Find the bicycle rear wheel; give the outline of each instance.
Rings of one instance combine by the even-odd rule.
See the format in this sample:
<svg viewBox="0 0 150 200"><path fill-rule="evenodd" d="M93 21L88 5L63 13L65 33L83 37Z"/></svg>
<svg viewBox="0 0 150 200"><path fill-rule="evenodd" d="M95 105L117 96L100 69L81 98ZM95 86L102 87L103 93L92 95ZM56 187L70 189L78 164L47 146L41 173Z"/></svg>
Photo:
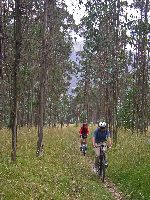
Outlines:
<svg viewBox="0 0 150 200"><path fill-rule="evenodd" d="M105 180L105 164L103 162L101 172L101 179L103 183Z"/></svg>
<svg viewBox="0 0 150 200"><path fill-rule="evenodd" d="M106 170L105 165L105 161L103 160L100 161L99 171L99 175L103 183L105 180L105 168Z"/></svg>
<svg viewBox="0 0 150 200"><path fill-rule="evenodd" d="M86 155L85 148L83 151L83 155L85 156Z"/></svg>
<svg viewBox="0 0 150 200"><path fill-rule="evenodd" d="M84 145L83 150L83 154L85 157L86 153L86 147Z"/></svg>

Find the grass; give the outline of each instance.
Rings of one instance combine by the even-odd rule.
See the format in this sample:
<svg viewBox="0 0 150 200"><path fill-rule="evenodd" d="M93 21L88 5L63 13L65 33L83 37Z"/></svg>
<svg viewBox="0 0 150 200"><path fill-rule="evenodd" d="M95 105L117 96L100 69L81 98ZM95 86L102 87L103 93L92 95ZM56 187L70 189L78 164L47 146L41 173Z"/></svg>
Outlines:
<svg viewBox="0 0 150 200"><path fill-rule="evenodd" d="M56 129L51 129L45 128L44 133L44 157L35 157L37 137L37 131L35 128L29 129L25 128L19 130L18 135L17 157L17 161L15 164L11 162L10 158L11 144L11 133L6 129L0 130L1 137L0 144L0 183L0 199L3 200L74 200L93 200L97 199L108 200L112 200L111 195L101 183L96 175L91 171L91 167L89 163L89 157L81 156L79 152L79 140L77 128L70 127L72 128Z"/></svg>
<svg viewBox="0 0 150 200"><path fill-rule="evenodd" d="M36 129L19 129L18 138L17 163L13 164L10 159L11 141L11 133L6 129L2 129L0 132L1 136L0 147L1 150L0 155L0 200L41 200L45 199L62 200L90 200L101 199L103 200L112 199L110 195L103 186L96 175L91 172L91 167L89 163L93 158L94 155L91 144L91 134L88 139L89 147L88 155L84 157L79 154L79 144L78 129L71 127L72 128L56 129L44 129L44 156L39 158L35 156L36 149L37 131ZM107 172L107 176L112 180L125 195L125 199L130 200L150 200L150 148L149 139L144 136L137 136L121 130L118 134L118 142L117 146L108 151L109 165Z"/></svg>
<svg viewBox="0 0 150 200"><path fill-rule="evenodd" d="M134 135L129 132L126 132L120 131L118 137L118 142L117 146L110 151L109 152L109 157L110 165L108 169L108 173L107 174L114 183L116 183L119 188L123 191L126 196L126 199L131 200L150 200L150 146L149 146L147 137L141 135L141 136Z"/></svg>

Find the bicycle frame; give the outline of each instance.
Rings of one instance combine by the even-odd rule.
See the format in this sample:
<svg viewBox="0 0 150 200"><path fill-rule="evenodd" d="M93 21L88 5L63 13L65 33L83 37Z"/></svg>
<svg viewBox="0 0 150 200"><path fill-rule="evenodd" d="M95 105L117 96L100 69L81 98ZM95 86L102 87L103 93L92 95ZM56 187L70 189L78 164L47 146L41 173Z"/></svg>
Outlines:
<svg viewBox="0 0 150 200"><path fill-rule="evenodd" d="M103 143L99 145L98 144L97 148L100 148L99 160L98 169L98 173L102 180L102 182L104 182L105 176L105 162L106 158L105 151L107 147L106 143Z"/></svg>
<svg viewBox="0 0 150 200"><path fill-rule="evenodd" d="M86 153L86 139L83 139L82 142L82 150L84 157Z"/></svg>
<svg viewBox="0 0 150 200"><path fill-rule="evenodd" d="M82 138L82 144L86 144L86 138Z"/></svg>

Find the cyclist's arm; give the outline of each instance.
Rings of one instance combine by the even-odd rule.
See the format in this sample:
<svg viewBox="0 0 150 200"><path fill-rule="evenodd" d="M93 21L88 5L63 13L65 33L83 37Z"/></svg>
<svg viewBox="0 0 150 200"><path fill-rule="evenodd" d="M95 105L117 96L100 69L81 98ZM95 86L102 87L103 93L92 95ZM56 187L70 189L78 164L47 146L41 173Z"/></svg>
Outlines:
<svg viewBox="0 0 150 200"><path fill-rule="evenodd" d="M108 146L111 147L112 145L112 141L110 132L108 132L107 139Z"/></svg>
<svg viewBox="0 0 150 200"><path fill-rule="evenodd" d="M93 134L92 141L93 147L95 147L95 142L96 130L95 130Z"/></svg>
<svg viewBox="0 0 150 200"><path fill-rule="evenodd" d="M89 135L89 131L90 132L88 128L87 130L87 135Z"/></svg>
<svg viewBox="0 0 150 200"><path fill-rule="evenodd" d="M81 137L82 134L82 128L80 128L79 133Z"/></svg>
<svg viewBox="0 0 150 200"><path fill-rule="evenodd" d="M108 137L107 142L108 140L108 147L111 147L112 146L112 142L111 137Z"/></svg>

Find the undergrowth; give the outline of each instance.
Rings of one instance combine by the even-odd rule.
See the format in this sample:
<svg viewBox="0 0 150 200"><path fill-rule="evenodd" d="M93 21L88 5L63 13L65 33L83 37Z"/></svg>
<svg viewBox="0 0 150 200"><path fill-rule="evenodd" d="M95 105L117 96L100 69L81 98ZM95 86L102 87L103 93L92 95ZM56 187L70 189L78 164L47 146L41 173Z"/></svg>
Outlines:
<svg viewBox="0 0 150 200"><path fill-rule="evenodd" d="M17 163L12 163L10 159L11 145L11 133L6 129L1 130L0 153L0 199L3 200L64 200L93 200L97 199L108 200L112 199L111 195L101 183L95 174L91 170L91 166L89 165L87 157L82 156L79 151L79 138L77 128L52 129L44 128L44 157L36 157L37 130L35 128L29 129L25 128L19 130L18 134L17 155Z"/></svg>
<svg viewBox="0 0 150 200"><path fill-rule="evenodd" d="M25 128L19 130L18 136L17 155L17 161L15 164L11 162L10 158L11 146L11 133L6 129L1 129L0 154L0 200L10 200L35 200L33 199L41 200L45 199L52 200L90 200L101 199L103 200L112 199L110 194L104 187L98 178L92 171L90 162L93 161L94 154L91 141L92 134L89 135L88 140L88 153L85 157L80 154L79 149L79 142L78 129L73 127L60 129L52 129L44 128L44 157L35 157L37 137L37 131L35 128L29 129ZM140 135L136 135L120 130L118 134L118 141L117 146L108 151L109 166L107 170L106 174L117 186L124 194L124 200L150 200L150 146L148 137Z"/></svg>
<svg viewBox="0 0 150 200"><path fill-rule="evenodd" d="M117 146L112 149L109 153L110 166L108 169L108 174L111 179L117 184L126 195L126 199L133 200L149 200L150 198L150 147L148 143L148 138L143 135L138 135L129 133L131 132L127 132L120 130L118 136L118 141Z"/></svg>

